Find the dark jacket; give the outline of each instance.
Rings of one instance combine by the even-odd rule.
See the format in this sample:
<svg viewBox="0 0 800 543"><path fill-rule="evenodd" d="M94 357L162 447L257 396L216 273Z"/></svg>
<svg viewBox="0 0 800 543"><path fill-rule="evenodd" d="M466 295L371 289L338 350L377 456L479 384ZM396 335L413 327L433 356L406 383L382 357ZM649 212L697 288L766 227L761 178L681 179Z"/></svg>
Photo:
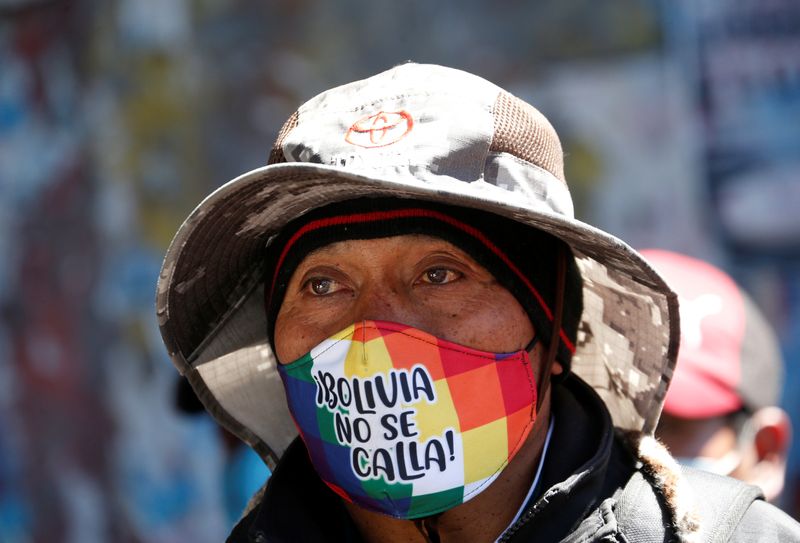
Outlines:
<svg viewBox="0 0 800 543"><path fill-rule="evenodd" d="M691 514L681 516L681 509L713 516L722 513L704 509L702 494L716 485L714 476L704 476L698 488L659 488L658 475L654 476L637 448L627 445L630 441L614 432L608 412L594 391L577 378L570 378L555 387L553 410L555 427L538 486L520 518L500 539L509 542L622 542L690 540L703 541L686 520ZM362 542L361 538L340 500L316 475L302 441L298 439L289 447L272 475L260 501L235 527L228 540L233 543ZM733 541L800 541L800 526L783 513L762 501L748 502L741 522L735 522ZM718 523L716 519L701 525L709 535ZM742 483L730 483L739 488L746 488Z"/></svg>

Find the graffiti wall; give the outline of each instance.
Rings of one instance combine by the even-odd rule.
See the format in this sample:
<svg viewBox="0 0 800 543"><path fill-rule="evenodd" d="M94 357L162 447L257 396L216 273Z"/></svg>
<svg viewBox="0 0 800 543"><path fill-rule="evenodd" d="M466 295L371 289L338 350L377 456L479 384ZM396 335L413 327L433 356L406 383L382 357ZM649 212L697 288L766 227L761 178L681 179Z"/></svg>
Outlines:
<svg viewBox="0 0 800 543"><path fill-rule="evenodd" d="M616 0L599 5L588 0L504 3L411 1L396 5L312 0L0 0L0 539L4 542L214 542L223 540L249 495L269 476L265 466L203 414L180 400L179 380L160 343L153 308L155 283L163 254L180 221L205 194L240 173L264 164L279 126L301 101L328 87L373 73L408 59L462 67L494 80L541 107L564 137L567 168L579 215L639 246L662 246L709 258L738 276L766 309L783 336L791 384L800 381L800 286L798 268L800 185L800 124L784 122L800 116L797 6L790 2L748 3L748 11L732 10L733 2L661 3L651 0ZM789 398L789 410L800 416L800 404Z"/></svg>

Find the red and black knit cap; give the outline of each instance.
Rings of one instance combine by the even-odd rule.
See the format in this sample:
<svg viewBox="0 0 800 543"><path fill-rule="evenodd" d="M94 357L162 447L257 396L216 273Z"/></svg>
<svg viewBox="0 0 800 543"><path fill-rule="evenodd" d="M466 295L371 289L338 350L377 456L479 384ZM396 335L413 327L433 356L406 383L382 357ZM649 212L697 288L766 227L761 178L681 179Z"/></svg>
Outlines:
<svg viewBox="0 0 800 543"><path fill-rule="evenodd" d="M346 240L383 238L400 235L421 234L438 237L460 248L491 273L519 302L529 316L538 340L547 346L551 339L556 280L556 257L559 244L569 251L565 244L556 238L537 229L521 227L517 222L482 211L415 200L392 198L362 198L337 203L317 209L288 224L269 244L266 257L265 297L269 340L274 349L274 325L289 282L296 267L309 253L328 244ZM574 349L578 325L582 311L582 281L571 254L567 251L564 309L557 359L567 371Z"/></svg>

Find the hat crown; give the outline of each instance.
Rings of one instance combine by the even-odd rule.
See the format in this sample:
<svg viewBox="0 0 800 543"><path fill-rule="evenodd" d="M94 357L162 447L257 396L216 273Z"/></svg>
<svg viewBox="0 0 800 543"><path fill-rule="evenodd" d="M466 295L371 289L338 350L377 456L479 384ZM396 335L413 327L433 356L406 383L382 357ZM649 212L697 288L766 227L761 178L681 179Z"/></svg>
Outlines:
<svg viewBox="0 0 800 543"><path fill-rule="evenodd" d="M444 179L460 182L486 184L489 190L501 190L532 200L541 200L543 193L553 211L572 216L572 203L566 188L561 144L553 127L544 116L532 106L482 78L457 70L434 65L404 64L369 78L334 88L311 99L298 109L282 127L267 163L300 162L323 164L381 177L402 175L425 182L440 184Z"/></svg>

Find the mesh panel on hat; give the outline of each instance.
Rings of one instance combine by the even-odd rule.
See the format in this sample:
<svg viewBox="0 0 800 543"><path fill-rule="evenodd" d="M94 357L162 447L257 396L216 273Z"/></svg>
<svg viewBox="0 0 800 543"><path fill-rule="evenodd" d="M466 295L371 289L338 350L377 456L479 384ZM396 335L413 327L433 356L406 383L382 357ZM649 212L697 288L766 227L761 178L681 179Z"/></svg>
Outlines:
<svg viewBox="0 0 800 543"><path fill-rule="evenodd" d="M270 165L279 163L283 163L287 161L283 152L283 142L290 131L297 126L299 116L298 111L295 111L283 125L279 132L273 147L270 152L267 164Z"/></svg>
<svg viewBox="0 0 800 543"><path fill-rule="evenodd" d="M494 106L494 136L490 148L490 152L506 152L544 169L566 184L563 167L563 154L559 139L553 127L537 109L514 96L505 92L500 92Z"/></svg>

